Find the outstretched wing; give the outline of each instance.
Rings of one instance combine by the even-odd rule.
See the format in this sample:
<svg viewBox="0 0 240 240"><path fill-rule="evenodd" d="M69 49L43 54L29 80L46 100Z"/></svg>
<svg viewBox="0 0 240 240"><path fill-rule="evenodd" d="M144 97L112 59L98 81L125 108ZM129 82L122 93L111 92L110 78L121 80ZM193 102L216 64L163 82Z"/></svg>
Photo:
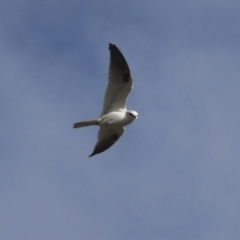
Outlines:
<svg viewBox="0 0 240 240"><path fill-rule="evenodd" d="M124 57L118 48L113 44L109 44L110 56L110 62L108 78L108 85L105 93L102 114L105 114L112 111L120 109L125 109L126 105L126 102L128 95L132 88L133 84L131 75L129 67Z"/></svg>
<svg viewBox="0 0 240 240"><path fill-rule="evenodd" d="M124 131L124 128L122 127L115 127L101 126L98 133L98 140L91 155L89 157L93 156L102 152L108 149L109 148L120 138Z"/></svg>

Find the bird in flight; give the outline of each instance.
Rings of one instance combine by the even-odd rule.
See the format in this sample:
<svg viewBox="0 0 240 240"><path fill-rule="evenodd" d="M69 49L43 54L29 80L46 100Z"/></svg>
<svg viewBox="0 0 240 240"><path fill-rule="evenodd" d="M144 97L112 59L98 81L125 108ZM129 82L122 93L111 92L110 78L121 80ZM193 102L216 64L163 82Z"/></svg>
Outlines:
<svg viewBox="0 0 240 240"><path fill-rule="evenodd" d="M93 151L89 157L91 157L104 151L111 147L121 136L124 132L125 126L133 122L138 117L138 113L135 111L126 109L126 103L128 95L133 87L133 83L130 70L126 60L116 45L109 43L110 57L110 62L108 76L108 85L105 94L103 103L103 107L101 115L97 118L89 121L78 122L73 125L73 128L77 128L95 125L99 126L98 139Z"/></svg>

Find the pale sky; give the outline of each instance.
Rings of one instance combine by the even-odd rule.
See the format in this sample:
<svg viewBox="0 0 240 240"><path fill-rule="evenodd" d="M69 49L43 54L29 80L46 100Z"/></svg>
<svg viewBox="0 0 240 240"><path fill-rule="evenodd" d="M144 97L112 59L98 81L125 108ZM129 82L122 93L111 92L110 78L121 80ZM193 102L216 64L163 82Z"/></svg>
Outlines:
<svg viewBox="0 0 240 240"><path fill-rule="evenodd" d="M1 70L0 107L1 113L0 160L0 239L7 240L155 240L238 240L240 235L240 123L240 1L219 0L147 1L81 1L73 0L67 1L3 0L0 5L0 52ZM138 120L127 127L123 136L113 147L101 154L88 158L96 142L98 127L72 129L74 122L98 117L101 111L104 92L106 87L109 59L108 43L116 44L124 55L132 71L134 87L128 100L128 109L135 110L140 114Z"/></svg>

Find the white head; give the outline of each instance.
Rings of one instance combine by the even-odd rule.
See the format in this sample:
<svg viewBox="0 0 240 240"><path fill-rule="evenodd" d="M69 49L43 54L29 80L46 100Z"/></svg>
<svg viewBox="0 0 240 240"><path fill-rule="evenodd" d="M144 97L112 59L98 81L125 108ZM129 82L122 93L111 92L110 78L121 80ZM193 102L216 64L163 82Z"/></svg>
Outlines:
<svg viewBox="0 0 240 240"><path fill-rule="evenodd" d="M137 119L138 117L138 113L136 111L132 110L127 110L127 114L132 118L133 118L133 120Z"/></svg>

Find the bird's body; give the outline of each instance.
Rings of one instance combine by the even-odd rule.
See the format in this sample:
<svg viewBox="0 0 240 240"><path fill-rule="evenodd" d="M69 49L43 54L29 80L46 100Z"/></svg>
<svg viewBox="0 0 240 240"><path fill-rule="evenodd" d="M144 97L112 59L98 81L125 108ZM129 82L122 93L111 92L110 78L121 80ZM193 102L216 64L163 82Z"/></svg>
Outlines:
<svg viewBox="0 0 240 240"><path fill-rule="evenodd" d="M127 97L132 88L132 80L130 70L126 61L119 49L113 44L109 44L110 56L110 63L109 70L108 85L105 94L102 113L100 117L96 119L83 122L74 123L73 127L76 128L89 126L96 125L100 126L98 137L98 141L95 147L93 153L89 157L104 151L113 145L120 137L123 134L125 126L131 123L138 117L138 113L136 111L128 110L126 108L126 103Z"/></svg>
<svg viewBox="0 0 240 240"><path fill-rule="evenodd" d="M121 110L123 111L116 111L105 114L100 117L100 120L99 125L102 126L126 126L130 124L130 123L136 118L131 115L130 115L128 111L127 111Z"/></svg>

